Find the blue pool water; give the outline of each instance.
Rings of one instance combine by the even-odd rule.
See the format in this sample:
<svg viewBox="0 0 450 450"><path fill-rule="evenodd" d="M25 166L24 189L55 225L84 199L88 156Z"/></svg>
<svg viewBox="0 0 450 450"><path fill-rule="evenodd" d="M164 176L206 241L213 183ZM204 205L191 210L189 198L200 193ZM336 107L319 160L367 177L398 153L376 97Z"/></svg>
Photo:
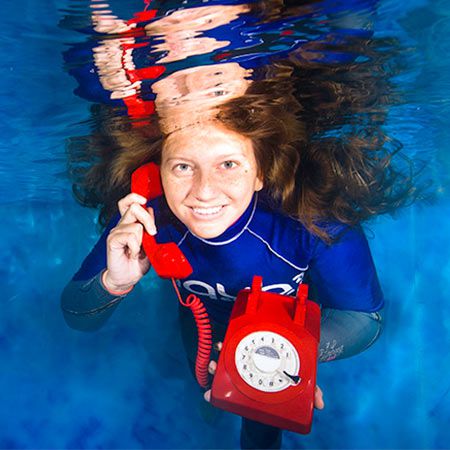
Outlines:
<svg viewBox="0 0 450 450"><path fill-rule="evenodd" d="M2 3L3 23L0 32L2 63L0 140L1 276L2 295L0 323L0 448L238 448L239 419L229 414L203 419L202 401L186 365L176 325L176 303L162 281L149 274L100 332L82 334L66 327L59 309L59 294L96 240L95 211L80 208L73 199L67 173L66 138L89 133L89 104L72 93L76 83L62 69L62 53L78 36L58 26L68 1L7 0ZM380 1L375 29L379 36L397 36L404 49L405 68L395 80L407 102L391 108L387 125L389 133L402 142L407 156L428 161L423 177L432 180L437 196L433 203L419 203L399 212L395 218L381 216L368 226L370 243L387 300L387 321L384 335L372 349L354 358L322 365L317 379L325 394L326 408L315 415L312 433L306 437L285 432L284 448L381 448L450 448L450 318L447 314L450 285L450 209L447 174L450 168L450 58L450 6L447 1Z"/></svg>

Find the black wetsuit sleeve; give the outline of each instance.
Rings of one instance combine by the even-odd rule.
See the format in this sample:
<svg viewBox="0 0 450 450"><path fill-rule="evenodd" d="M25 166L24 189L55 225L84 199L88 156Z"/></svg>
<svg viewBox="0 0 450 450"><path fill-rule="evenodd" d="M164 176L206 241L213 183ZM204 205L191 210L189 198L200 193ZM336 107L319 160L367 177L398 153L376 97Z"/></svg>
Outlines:
<svg viewBox="0 0 450 450"><path fill-rule="evenodd" d="M126 295L119 296L111 294L105 290L101 282L102 271L89 280L71 280L64 289L61 298L61 306L66 323L72 328L83 331L94 331L100 328L108 319L112 314L118 305Z"/></svg>
<svg viewBox="0 0 450 450"><path fill-rule="evenodd" d="M109 293L103 286L101 280L101 276L106 267L106 240L112 228L116 225L121 216L117 214L111 221L92 250L85 259L80 268L64 289L61 296L61 306L66 323L72 328L85 331L93 331L99 329L107 320L112 314L124 296L116 296Z"/></svg>
<svg viewBox="0 0 450 450"><path fill-rule="evenodd" d="M94 331L100 328L108 319L112 314L125 295L121 296L112 295L105 290L100 280L103 270L91 279L82 281L72 280L68 283L63 291L61 298L61 306L66 323L72 328L83 331Z"/></svg>

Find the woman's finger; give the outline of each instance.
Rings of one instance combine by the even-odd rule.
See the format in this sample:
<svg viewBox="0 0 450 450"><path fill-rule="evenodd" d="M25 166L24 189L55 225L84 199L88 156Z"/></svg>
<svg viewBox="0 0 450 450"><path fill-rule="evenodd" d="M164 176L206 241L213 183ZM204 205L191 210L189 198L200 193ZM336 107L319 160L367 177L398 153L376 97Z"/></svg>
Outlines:
<svg viewBox="0 0 450 450"><path fill-rule="evenodd" d="M211 390L207 390L204 394L204 399L208 402L210 402L211 398Z"/></svg>
<svg viewBox="0 0 450 450"><path fill-rule="evenodd" d="M139 222L135 222L130 224L122 224L112 229L108 237L109 247L111 249L117 249L122 248L125 246L129 246L132 251L133 256L137 255L136 254L136 248L139 248L139 254L141 249L144 226ZM130 240L130 245L128 245L128 240ZM135 235L132 239L131 235Z"/></svg>
<svg viewBox="0 0 450 450"><path fill-rule="evenodd" d="M109 249L113 251L127 249L127 256L134 259L138 259L141 251L142 233L142 225L141 228L141 237L139 237L134 230L132 231L117 230L113 232L111 232L107 239L107 244Z"/></svg>
<svg viewBox="0 0 450 450"><path fill-rule="evenodd" d="M323 399L323 393L319 386L317 386L315 387L314 398L314 407L319 410L324 409L325 405Z"/></svg>
<svg viewBox="0 0 450 450"><path fill-rule="evenodd" d="M155 223L155 216L153 208L149 207L146 210L150 217L150 221L146 227L146 231L150 234L152 235L156 235L157 231Z"/></svg>
<svg viewBox="0 0 450 450"><path fill-rule="evenodd" d="M123 224L129 224L139 222L144 226L147 232L151 235L155 235L157 231L156 229L153 210L151 207L147 208L143 208L140 204L136 203L132 203L126 211L119 222L119 226Z"/></svg>
<svg viewBox="0 0 450 450"><path fill-rule="evenodd" d="M133 203L139 203L140 205L144 205L147 203L147 199L144 197L138 194L134 193L131 193L126 196L118 201L118 207L121 215L122 217L125 213Z"/></svg>
<svg viewBox="0 0 450 450"><path fill-rule="evenodd" d="M215 375L217 367L217 363L214 361L210 361L209 365L208 366L208 371L211 375Z"/></svg>

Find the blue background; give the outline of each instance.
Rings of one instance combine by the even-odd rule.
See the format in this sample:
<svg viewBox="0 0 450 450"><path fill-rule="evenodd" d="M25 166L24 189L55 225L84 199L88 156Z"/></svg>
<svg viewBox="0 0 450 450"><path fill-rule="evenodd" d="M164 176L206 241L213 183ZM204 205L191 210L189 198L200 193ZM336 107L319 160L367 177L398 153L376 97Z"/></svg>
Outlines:
<svg viewBox="0 0 450 450"><path fill-rule="evenodd" d="M66 327L59 309L59 294L97 238L94 211L81 208L73 200L67 174L66 138L88 133L88 103L72 95L76 83L63 71L61 52L78 37L56 26L68 4L64 1L2 1L2 25L0 29L0 47L3 78L1 85L0 156L1 303L0 326L0 448L237 448L239 419L226 413L213 418L205 409L185 362L176 322L176 301L165 284L150 274L122 305L101 332L81 334ZM377 345L358 357L319 366L319 384L325 392L326 410L316 413L312 433L306 437L285 432L284 448L450 448L450 318L447 305L450 288L450 204L448 195L450 91L450 7L447 1L409 1L384 0L380 4L376 26L377 35L396 35L404 46L409 66L395 81L406 95L407 103L392 108L388 118L388 132L403 142L406 155L429 161L425 176L432 179L439 196L434 204L416 204L398 213L395 218L381 217L368 225L370 243L387 299L387 322L385 331Z"/></svg>

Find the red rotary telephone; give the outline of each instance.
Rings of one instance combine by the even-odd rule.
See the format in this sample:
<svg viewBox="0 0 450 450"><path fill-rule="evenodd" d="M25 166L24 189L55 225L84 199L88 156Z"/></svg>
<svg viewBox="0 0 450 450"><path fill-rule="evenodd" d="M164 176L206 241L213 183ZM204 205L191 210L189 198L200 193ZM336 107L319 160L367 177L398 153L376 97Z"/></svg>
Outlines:
<svg viewBox="0 0 450 450"><path fill-rule="evenodd" d="M215 406L259 422L296 432L306 434L310 432L313 412L320 331L320 307L308 299L308 285L300 284L296 298L262 291L262 278L255 275L251 290L246 289L239 292L232 313L224 341L211 391L211 403Z"/></svg>

